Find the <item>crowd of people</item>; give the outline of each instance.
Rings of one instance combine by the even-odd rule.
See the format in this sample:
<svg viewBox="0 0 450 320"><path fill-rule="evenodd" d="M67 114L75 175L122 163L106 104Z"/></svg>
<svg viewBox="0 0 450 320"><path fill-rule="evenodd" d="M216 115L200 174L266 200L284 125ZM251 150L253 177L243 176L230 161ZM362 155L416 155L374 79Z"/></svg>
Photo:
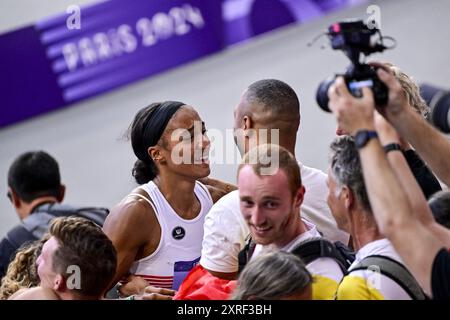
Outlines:
<svg viewBox="0 0 450 320"><path fill-rule="evenodd" d="M10 167L8 174L8 196L21 221L0 241L0 299L93 299L152 299L321 300L405 300L450 299L450 193L446 189L450 182L450 166L445 159L450 155L450 141L424 119L427 109L414 80L391 64L374 63L379 78L388 87L389 99L385 106L375 105L371 88L362 88L362 98L351 95L344 80L339 76L328 91L329 105L337 121L337 137L330 142L329 167L326 173L305 165L296 159L297 134L301 120L299 99L294 90L283 81L271 79L257 81L244 90L234 112L234 136L242 157L236 176L236 184L215 179L211 173L208 156L211 145L204 122L193 107L183 102L169 101L154 103L140 110L130 125L129 136L136 159L132 172L138 186L109 210L97 207L76 207L63 204L65 187L62 183L57 161L44 151L29 151L19 156Z"/></svg>

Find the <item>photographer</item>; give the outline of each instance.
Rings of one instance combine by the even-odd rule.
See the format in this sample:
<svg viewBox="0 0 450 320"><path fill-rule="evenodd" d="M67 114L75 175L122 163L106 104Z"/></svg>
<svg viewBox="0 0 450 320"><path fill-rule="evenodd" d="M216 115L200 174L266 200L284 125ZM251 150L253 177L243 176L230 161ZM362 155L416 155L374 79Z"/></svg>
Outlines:
<svg viewBox="0 0 450 320"><path fill-rule="evenodd" d="M450 185L450 172L447 159L450 159L450 144L446 136L437 130L424 120L409 107L398 83L394 78L385 72L380 71L379 75L381 80L383 80L389 88L393 87L396 91L394 92L390 90L389 99L389 106L383 114L388 121L393 125L400 135L409 141L419 154L437 175L447 186ZM373 63L372 65L384 68L384 65L380 63Z"/></svg>
<svg viewBox="0 0 450 320"><path fill-rule="evenodd" d="M329 107L335 115L340 127L354 136L359 142L359 154L362 165L364 178L369 197L377 223L381 231L392 243L424 290L435 299L450 299L450 255L445 247L449 245L436 236L434 232L417 217L414 210L425 210L423 206L419 209L421 199L417 199L413 204L402 183L393 170L387 158L384 150L375 132L374 116L375 106L372 90L362 87L362 98L354 98L349 92L343 78L339 77L328 91ZM446 160L450 155L450 142L440 133L434 129L412 110L407 101L403 90L400 84L383 64L375 64L380 68L377 72L378 77L388 87L389 95L387 106L383 109L379 110L383 115L398 131L401 136L409 141L441 179L448 184L450 180L450 174Z"/></svg>
<svg viewBox="0 0 450 320"><path fill-rule="evenodd" d="M391 148L400 148L407 163L418 183L424 195L428 199L434 194L442 189L437 179L426 164L412 147L406 140L399 137L393 145L391 145ZM397 67L391 64L386 64L386 65L400 83L405 93L406 98L409 104L414 111L419 114L425 119L428 115L429 109L424 100L420 95L419 88L412 78L403 72ZM339 135L348 134L338 126L336 130L336 134Z"/></svg>

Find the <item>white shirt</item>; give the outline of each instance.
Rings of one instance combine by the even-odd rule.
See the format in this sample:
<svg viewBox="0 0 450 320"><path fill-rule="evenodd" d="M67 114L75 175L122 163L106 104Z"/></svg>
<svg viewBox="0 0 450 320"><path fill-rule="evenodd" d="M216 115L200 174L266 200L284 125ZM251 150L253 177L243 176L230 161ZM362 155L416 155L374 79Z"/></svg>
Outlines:
<svg viewBox="0 0 450 320"><path fill-rule="evenodd" d="M239 191L235 190L226 195L213 205L211 209L205 218L204 227L204 232L200 264L206 269L218 272L231 273L238 271L238 254L245 245L246 238L250 232L249 228L240 211L240 206Z"/></svg>
<svg viewBox="0 0 450 320"><path fill-rule="evenodd" d="M201 259L200 264L205 268L212 271L226 273L238 272L238 255L245 245L245 241L250 232L246 222L241 214L240 209L239 191L237 190L224 196L214 205L206 216L205 220ZM328 188L326 182L327 175L319 170L305 166L299 162L301 172L302 182L306 190L304 200L301 207L301 216L307 220L315 224L324 237L332 241L340 241L347 245L350 235L338 229L335 221L327 204Z"/></svg>
<svg viewBox="0 0 450 320"><path fill-rule="evenodd" d="M318 230L322 235L325 238L333 242L339 241L346 245L349 243L349 234L339 229L328 205L327 200L329 189L327 185L327 175L320 170L306 166L299 162L302 182L306 189L305 193L304 200L301 206L301 216L316 225Z"/></svg>

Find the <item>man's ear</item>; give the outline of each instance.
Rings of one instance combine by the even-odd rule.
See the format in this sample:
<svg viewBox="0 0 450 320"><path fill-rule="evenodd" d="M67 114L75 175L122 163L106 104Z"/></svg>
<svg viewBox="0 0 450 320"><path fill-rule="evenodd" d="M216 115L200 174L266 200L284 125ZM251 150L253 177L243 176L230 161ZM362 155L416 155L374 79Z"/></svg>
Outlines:
<svg viewBox="0 0 450 320"><path fill-rule="evenodd" d="M21 207L22 205L22 201L20 197L18 195L13 189L9 188L9 191L11 195L11 199L13 206L17 209Z"/></svg>
<svg viewBox="0 0 450 320"><path fill-rule="evenodd" d="M53 282L53 290L57 292L65 291L66 289L66 282L63 276L59 274L57 274Z"/></svg>
<svg viewBox="0 0 450 320"><path fill-rule="evenodd" d="M297 208L299 208L303 202L304 196L304 195L306 191L305 187L303 185L297 190L294 201L296 209Z"/></svg>
<svg viewBox="0 0 450 320"><path fill-rule="evenodd" d="M242 129L246 132L251 129L253 128L254 124L253 119L248 115L247 115L243 117L242 122Z"/></svg>
<svg viewBox="0 0 450 320"><path fill-rule="evenodd" d="M349 210L354 206L355 202L354 195L352 191L348 186L344 185L342 188L341 196L344 197L345 202L344 203L347 210Z"/></svg>
<svg viewBox="0 0 450 320"><path fill-rule="evenodd" d="M60 204L64 199L66 188L67 187L63 184L62 183L59 189L59 193L57 199L57 200Z"/></svg>

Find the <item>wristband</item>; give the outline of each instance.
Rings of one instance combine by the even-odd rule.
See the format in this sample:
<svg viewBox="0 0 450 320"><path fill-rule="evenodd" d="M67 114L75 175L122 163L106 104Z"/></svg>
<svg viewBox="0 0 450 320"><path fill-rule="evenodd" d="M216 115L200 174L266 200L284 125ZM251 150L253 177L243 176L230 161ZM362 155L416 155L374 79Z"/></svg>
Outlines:
<svg viewBox="0 0 450 320"><path fill-rule="evenodd" d="M402 151L401 148L400 144L396 143L392 143L388 144L384 146L383 146L385 153L389 153L390 151L394 151L399 150L397 151Z"/></svg>

